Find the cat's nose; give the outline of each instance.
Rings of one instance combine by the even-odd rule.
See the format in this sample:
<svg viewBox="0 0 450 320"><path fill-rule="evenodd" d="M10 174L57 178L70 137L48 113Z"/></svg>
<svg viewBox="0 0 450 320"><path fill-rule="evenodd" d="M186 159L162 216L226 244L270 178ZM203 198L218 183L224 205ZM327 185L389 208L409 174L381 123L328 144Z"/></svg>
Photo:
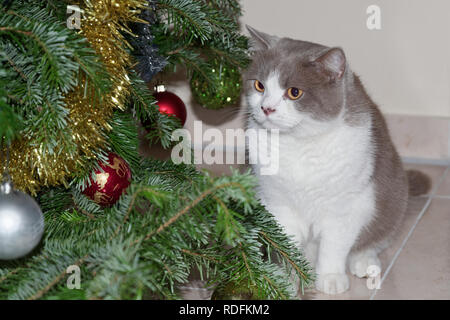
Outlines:
<svg viewBox="0 0 450 320"><path fill-rule="evenodd" d="M266 116L268 116L272 113L276 111L275 109L269 107L265 107L261 106L261 110L263 111Z"/></svg>

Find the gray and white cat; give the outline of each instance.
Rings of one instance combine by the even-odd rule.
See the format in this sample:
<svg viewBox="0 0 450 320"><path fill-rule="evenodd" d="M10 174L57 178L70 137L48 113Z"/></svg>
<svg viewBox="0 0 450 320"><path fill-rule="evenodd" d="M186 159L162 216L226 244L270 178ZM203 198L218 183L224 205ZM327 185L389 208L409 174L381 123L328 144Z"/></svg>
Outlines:
<svg viewBox="0 0 450 320"><path fill-rule="evenodd" d="M258 193L262 202L285 229L286 233L292 235L316 270L316 289L328 294L338 294L349 289L349 280L346 272L347 264L350 272L358 277L366 277L369 265L381 266L377 255L389 245L389 241L402 223L407 206L408 196L426 193L431 185L427 176L417 171L404 171L401 161L392 143L383 117L375 103L369 97L359 79L350 69L343 50L303 41L271 36L248 27L254 43L253 61L245 77L246 96L249 110L248 129L279 129L279 171L273 175L259 175ZM250 155L259 153L255 145L249 145ZM260 169L256 163L254 170L257 175Z"/></svg>

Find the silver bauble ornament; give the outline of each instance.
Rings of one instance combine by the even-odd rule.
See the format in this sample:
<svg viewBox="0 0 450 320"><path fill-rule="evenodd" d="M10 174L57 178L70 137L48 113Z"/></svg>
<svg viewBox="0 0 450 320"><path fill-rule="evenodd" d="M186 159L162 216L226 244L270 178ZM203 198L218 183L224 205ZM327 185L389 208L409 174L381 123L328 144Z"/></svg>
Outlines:
<svg viewBox="0 0 450 320"><path fill-rule="evenodd" d="M44 220L42 212L39 206L33 198L26 194L18 190L14 190L11 182L3 182L0 187L0 260L13 260L24 256L31 252L37 245L40 241L44 230Z"/></svg>

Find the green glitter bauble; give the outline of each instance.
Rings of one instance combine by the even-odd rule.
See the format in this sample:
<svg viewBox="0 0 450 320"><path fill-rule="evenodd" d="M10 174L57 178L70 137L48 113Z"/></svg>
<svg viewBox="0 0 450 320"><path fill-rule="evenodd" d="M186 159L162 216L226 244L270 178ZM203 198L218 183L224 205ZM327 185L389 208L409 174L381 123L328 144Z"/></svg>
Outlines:
<svg viewBox="0 0 450 320"><path fill-rule="evenodd" d="M230 282L223 286L216 288L211 297L211 300L258 300L262 298L258 292L257 288L249 285L248 281L241 281L237 283L234 282Z"/></svg>
<svg viewBox="0 0 450 320"><path fill-rule="evenodd" d="M241 76L239 71L236 67L228 65L224 63L217 62L213 62L211 73L214 83L210 83L201 76L199 72L194 72L190 83L193 96L197 103L209 109L219 109L230 105L234 105L238 102L240 95L242 84Z"/></svg>

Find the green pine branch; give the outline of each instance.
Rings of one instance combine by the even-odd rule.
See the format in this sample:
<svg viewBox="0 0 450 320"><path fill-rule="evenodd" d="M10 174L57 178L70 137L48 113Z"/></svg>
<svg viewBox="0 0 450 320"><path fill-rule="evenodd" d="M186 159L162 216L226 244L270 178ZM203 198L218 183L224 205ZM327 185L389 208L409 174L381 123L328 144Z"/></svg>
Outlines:
<svg viewBox="0 0 450 320"><path fill-rule="evenodd" d="M294 243L283 231L272 215L259 204L255 196L255 178L249 173L241 174L235 171L231 175L215 178L196 170L194 166L140 158L137 121L146 119L154 124L147 136L151 144L159 140L166 149L172 145L171 133L181 125L176 118L161 114L147 85L131 70L131 94L127 102L128 110L115 112L110 122L112 130L104 134L109 144L103 150L95 150L96 158L74 171L69 188L55 187L42 190L37 198L45 217L45 232L41 244L28 256L16 261L0 261L0 299L179 299L178 285L188 282L190 271L197 268L210 285L220 286L233 281L257 288L258 297L276 299L294 298L288 274L296 273L303 288L311 282L311 269ZM110 85L103 66L84 38L65 27L65 1L36 2L29 0L16 0L9 11L0 10L0 135L9 141L22 135L30 135L50 153L58 146L69 153L76 148L67 129L67 107L64 103L64 94L83 81L93 103L101 100ZM158 22L151 26L160 53L168 57L171 69L180 64L190 72L197 71L209 79L212 60L219 59L243 69L248 64L247 39L239 34L237 20L240 14L239 2L234 0L162 0L157 3ZM116 152L127 161L132 171L132 183L118 202L109 208L103 208L82 194L82 190L89 184L99 166L98 161L106 160L108 151ZM69 289L66 284L68 266L78 266L81 271L81 289Z"/></svg>
<svg viewBox="0 0 450 320"><path fill-rule="evenodd" d="M158 23L152 26L152 31L155 36L155 43L158 47L161 54L168 57L167 61L169 62L168 70L174 70L178 65L187 68L189 78L194 71L212 86L216 85L211 75L212 62L216 60L225 62L240 69L244 69L249 64L248 47L248 42L247 38L239 34L238 17L240 13L240 6L238 1L206 0L201 1L187 0L162 0L157 3Z"/></svg>

